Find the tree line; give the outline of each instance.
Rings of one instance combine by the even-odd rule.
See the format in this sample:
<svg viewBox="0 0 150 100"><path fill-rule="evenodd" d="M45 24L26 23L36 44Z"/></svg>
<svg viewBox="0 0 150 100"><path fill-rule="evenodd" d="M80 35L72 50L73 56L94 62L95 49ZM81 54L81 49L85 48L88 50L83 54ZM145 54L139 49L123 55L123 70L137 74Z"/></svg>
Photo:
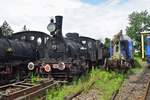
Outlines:
<svg viewBox="0 0 150 100"><path fill-rule="evenodd" d="M4 37L11 36L14 32L10 25L6 22L8 21L4 21L2 25L0 27L0 37ZM28 31L28 30L25 24L22 29L22 31Z"/></svg>
<svg viewBox="0 0 150 100"><path fill-rule="evenodd" d="M135 49L140 50L141 48L141 41L140 32L144 31L145 30L150 31L150 16L147 10L139 12L135 11L128 15L129 22L127 27L126 25L126 35L127 35L133 40L135 44L134 45ZM109 45L110 40L109 38L105 38L104 48L105 47L109 48L107 47L109 47L108 43Z"/></svg>
<svg viewBox="0 0 150 100"><path fill-rule="evenodd" d="M7 22L8 21L4 21L2 25L0 27L0 37L3 37L4 35L4 37L12 35L14 31L12 30L10 26Z"/></svg>

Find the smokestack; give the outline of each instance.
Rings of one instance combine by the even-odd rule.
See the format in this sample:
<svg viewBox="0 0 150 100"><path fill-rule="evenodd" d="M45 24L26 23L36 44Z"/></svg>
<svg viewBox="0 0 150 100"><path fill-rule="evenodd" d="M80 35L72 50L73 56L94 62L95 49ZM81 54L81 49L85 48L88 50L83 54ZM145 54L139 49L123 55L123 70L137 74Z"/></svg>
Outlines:
<svg viewBox="0 0 150 100"><path fill-rule="evenodd" d="M62 37L62 28L63 16L55 16L56 22L56 31L58 36Z"/></svg>

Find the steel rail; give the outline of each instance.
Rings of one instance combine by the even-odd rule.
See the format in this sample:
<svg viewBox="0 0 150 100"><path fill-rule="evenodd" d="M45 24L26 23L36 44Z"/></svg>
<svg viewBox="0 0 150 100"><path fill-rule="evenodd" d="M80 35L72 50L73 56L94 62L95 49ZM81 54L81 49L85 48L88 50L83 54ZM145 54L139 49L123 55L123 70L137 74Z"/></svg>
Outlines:
<svg viewBox="0 0 150 100"><path fill-rule="evenodd" d="M146 89L146 90L143 97L143 100L146 100L147 94L148 96L148 92L150 88L150 78L147 84Z"/></svg>

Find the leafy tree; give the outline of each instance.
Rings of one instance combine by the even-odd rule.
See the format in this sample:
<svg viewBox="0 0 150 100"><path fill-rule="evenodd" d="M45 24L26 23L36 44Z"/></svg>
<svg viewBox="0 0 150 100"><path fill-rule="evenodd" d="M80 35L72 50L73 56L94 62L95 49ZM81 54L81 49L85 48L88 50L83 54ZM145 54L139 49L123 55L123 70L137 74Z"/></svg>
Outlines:
<svg viewBox="0 0 150 100"><path fill-rule="evenodd" d="M104 46L105 48L109 48L110 39L109 38L105 38Z"/></svg>
<svg viewBox="0 0 150 100"><path fill-rule="evenodd" d="M150 27L150 16L146 10L145 11L139 12L134 12L129 15L129 26L126 27L127 35L130 37L136 42L135 47L135 48L140 49L141 41L140 33L143 29L144 31L149 25Z"/></svg>
<svg viewBox="0 0 150 100"><path fill-rule="evenodd" d="M4 21L2 27L1 25L2 35L5 36L9 36L13 34L13 31L9 25L6 21Z"/></svg>

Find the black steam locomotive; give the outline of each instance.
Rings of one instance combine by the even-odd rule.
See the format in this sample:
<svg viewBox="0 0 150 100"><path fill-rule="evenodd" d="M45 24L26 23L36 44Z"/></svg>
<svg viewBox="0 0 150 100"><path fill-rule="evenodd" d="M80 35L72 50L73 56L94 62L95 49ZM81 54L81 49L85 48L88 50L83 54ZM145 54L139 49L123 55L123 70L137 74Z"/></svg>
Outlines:
<svg viewBox="0 0 150 100"><path fill-rule="evenodd" d="M33 61L36 60L35 55L36 57L35 48L29 43L25 42L16 40L12 40L7 38L0 38L0 44L1 42L0 47L0 85L3 84L7 83L8 82L13 82L17 80L21 80L24 79L27 74L28 70L26 67L26 65L29 61Z"/></svg>
<svg viewBox="0 0 150 100"><path fill-rule="evenodd" d="M56 22L54 24L54 19L51 19L51 21L47 28L48 28L49 32L50 32L51 36L46 42L44 49L45 56L39 60L33 63L39 67L35 67L38 68L42 65L46 72L50 72L53 77L56 78L71 78L71 77L79 75L84 72L91 68L94 64L95 65L99 63L102 64L104 60L103 59L102 51L103 47L102 43L98 40L97 40L90 38L81 36L80 37L78 33L67 33L65 38L62 35L62 16L56 16L55 19Z"/></svg>
<svg viewBox="0 0 150 100"><path fill-rule="evenodd" d="M22 80L26 78L28 74L28 72L34 72L38 74L49 74L53 76L55 78L71 78L74 76L79 75L88 70L93 66L97 64L103 64L104 60L103 49L103 44L98 40L93 39L88 37L79 36L79 34L77 33L67 33L65 38L62 35L62 16L56 16L55 18L55 22L54 24L54 19L51 19L50 23L47 27L51 35L47 35L46 33L37 31L25 31L19 32L14 34L8 38L1 37L0 40L1 44L0 45L0 85L4 84L8 82L13 82L18 80Z"/></svg>

